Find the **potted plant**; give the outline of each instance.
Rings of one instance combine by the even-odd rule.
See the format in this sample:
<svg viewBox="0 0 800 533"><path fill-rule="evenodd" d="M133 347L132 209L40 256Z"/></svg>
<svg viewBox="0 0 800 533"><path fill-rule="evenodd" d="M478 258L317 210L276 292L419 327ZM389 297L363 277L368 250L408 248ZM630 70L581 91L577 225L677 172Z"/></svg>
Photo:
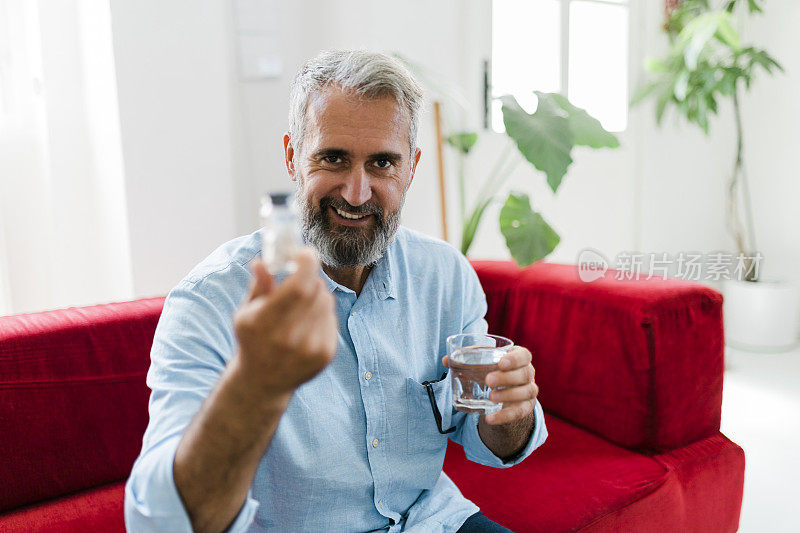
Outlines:
<svg viewBox="0 0 800 533"><path fill-rule="evenodd" d="M464 254L468 254L487 208L494 202L500 200L501 189L520 162L525 161L545 174L547 183L555 195L572 162L571 151L576 145L594 148L615 148L619 146L618 138L603 128L599 121L585 111L573 105L562 94L534 91L537 97L537 108L532 114L525 111L512 95L501 96L503 119L508 142L489 174L483 179L478 192L470 206L467 199L467 192L474 184L466 172L465 159L469 157L479 137L477 132L463 131L450 134L446 138L447 144L456 151L459 210L461 225L460 251ZM499 226L511 256L521 266L527 266L544 258L553 251L560 241L559 235L531 205L529 194L512 191L507 194L499 215ZM419 65L397 55L417 76L445 100L463 108L463 98L459 92Z"/></svg>
<svg viewBox="0 0 800 533"><path fill-rule="evenodd" d="M650 96L656 99L656 121L660 124L666 110L672 108L688 121L700 127L705 134L709 134L709 116L717 114L719 100L728 99L732 104L736 124L737 148L732 170L727 186L726 225L744 265L739 278L723 281L726 342L733 346L764 351L787 349L796 343L800 326L800 304L796 288L790 282L764 279L759 272L761 255L757 248L744 159L743 130L740 106L741 94L749 89L758 69L770 74L784 68L764 50L751 45L743 45L735 26L735 15L743 10L749 15L762 12L762 0L726 0L715 3L709 0L680 0L668 2L665 28L671 44L665 58L648 61L647 67L654 79L634 95L633 105Z"/></svg>

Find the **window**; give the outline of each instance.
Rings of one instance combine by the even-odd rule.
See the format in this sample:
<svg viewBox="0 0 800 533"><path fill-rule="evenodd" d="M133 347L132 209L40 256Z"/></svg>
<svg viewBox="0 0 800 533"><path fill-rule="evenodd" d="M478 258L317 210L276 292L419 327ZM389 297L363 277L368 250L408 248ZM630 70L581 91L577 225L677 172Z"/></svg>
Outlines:
<svg viewBox="0 0 800 533"><path fill-rule="evenodd" d="M546 92L559 92L567 96L574 105L581 107L600 120L606 129L616 132L624 131L627 125L628 79L628 0L492 0L492 38L491 93L493 97L512 94L528 112L536 108L534 90ZM494 98L491 109L492 128L497 132L503 131L501 103Z"/></svg>

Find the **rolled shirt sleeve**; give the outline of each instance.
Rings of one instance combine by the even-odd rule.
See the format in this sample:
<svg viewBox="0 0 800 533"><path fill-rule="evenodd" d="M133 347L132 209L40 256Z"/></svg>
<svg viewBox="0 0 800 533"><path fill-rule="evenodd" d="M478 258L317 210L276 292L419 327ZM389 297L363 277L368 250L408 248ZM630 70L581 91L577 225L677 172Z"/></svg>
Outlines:
<svg viewBox="0 0 800 533"><path fill-rule="evenodd" d="M147 377L147 385L152 391L149 403L150 422L144 435L142 449L125 487L124 513L127 530L137 532L192 532L191 523L174 481L173 468L175 453L184 431L218 380L236 347L231 318L241 295L226 293L220 281L211 276L195 282L183 281L170 292L165 301L161 317L157 326L151 352L151 364ZM228 531L233 532L245 531L252 521L259 505L248 490L247 499ZM239 265L228 265L228 270Z"/></svg>
<svg viewBox="0 0 800 533"><path fill-rule="evenodd" d="M189 518L178 493L173 476L173 461L180 439L179 435L168 439L151 448L137 460L134 470L125 487L125 520L127 530L133 532L192 532L192 527ZM246 530L252 521L259 504L248 490L246 502L227 532L241 532Z"/></svg>
<svg viewBox="0 0 800 533"><path fill-rule="evenodd" d="M499 468L507 468L515 465L527 458L534 450L543 444L548 436L543 410L537 399L534 408L534 428L525 447L518 454L504 461L488 448L481 438L478 431L479 414L475 413L464 414L454 411L454 420L457 420L457 429L450 438L463 446L466 457L472 461L487 466ZM463 316L466 318L461 333L484 334L488 332L488 325L484 317L488 309L486 298L476 273L465 257L462 264L466 271L463 288L464 300Z"/></svg>
<svg viewBox="0 0 800 533"><path fill-rule="evenodd" d="M483 465L498 468L508 468L521 462L526 458L536 449L544 443L548 435L541 406L537 400L534 408L535 418L533 431L525 447L513 457L503 460L497 456L485 445L478 432L478 423L479 415L475 413L469 413L465 419L461 437L461 442L467 458L472 461Z"/></svg>

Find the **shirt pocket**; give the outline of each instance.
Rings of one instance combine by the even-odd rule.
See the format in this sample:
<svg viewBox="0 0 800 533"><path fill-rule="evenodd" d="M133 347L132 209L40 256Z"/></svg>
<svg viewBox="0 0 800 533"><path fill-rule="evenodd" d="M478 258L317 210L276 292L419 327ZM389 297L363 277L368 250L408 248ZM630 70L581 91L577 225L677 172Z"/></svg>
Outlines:
<svg viewBox="0 0 800 533"><path fill-rule="evenodd" d="M447 445L448 435L439 433L426 386L410 377L406 380L407 424L407 452L412 456L420 459L433 458L443 461L444 454ZM450 429L452 418L452 407L451 388L448 376L444 379L431 384L438 408L442 418L442 430Z"/></svg>

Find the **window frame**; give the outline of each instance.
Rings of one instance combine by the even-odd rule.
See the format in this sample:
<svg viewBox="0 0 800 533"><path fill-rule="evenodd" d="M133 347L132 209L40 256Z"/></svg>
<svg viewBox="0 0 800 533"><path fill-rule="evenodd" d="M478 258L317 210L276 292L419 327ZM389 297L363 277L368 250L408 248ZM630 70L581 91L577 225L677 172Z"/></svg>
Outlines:
<svg viewBox="0 0 800 533"><path fill-rule="evenodd" d="M573 2L579 2L615 6L621 6L627 9L628 20L627 37L628 43L626 60L628 65L626 83L628 87L628 97L631 93L630 89L632 85L632 72L633 59L639 55L633 53L632 46L634 28L631 22L636 14L634 10L636 2L631 0L556 0L559 4L559 76L559 93L569 99L570 34L570 9ZM493 106L491 102L500 95L494 94L493 77L490 66L488 85L486 108L487 117L486 124L489 130L498 133L493 126ZM629 130L631 120L629 102L626 102L626 117L624 129L613 133L623 134ZM494 5L496 0L492 0L491 12L494 16ZM490 51L493 59L494 50L493 44ZM492 65L493 61L488 64Z"/></svg>

